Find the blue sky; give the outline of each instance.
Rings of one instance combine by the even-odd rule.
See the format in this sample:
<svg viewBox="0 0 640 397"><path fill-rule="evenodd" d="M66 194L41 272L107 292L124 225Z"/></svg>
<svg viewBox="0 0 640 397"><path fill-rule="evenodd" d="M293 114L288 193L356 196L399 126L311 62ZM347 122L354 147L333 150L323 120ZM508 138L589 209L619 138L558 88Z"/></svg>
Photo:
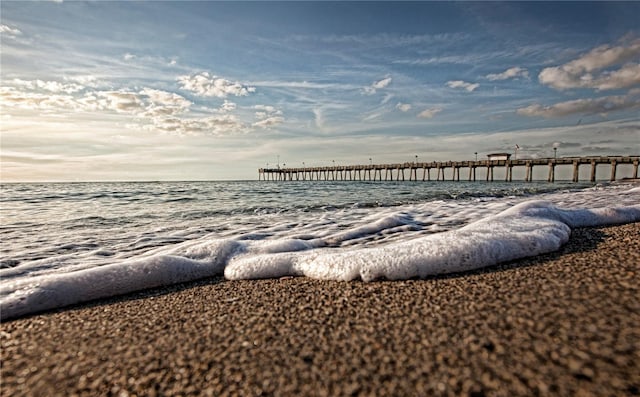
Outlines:
<svg viewBox="0 0 640 397"><path fill-rule="evenodd" d="M640 2L489 3L467 2L1 2L2 45L0 97L2 181L203 180L256 179L258 167L317 165L393 162L445 160L463 160L520 146L518 157L547 157L557 148L560 155L639 154L640 145Z"/></svg>

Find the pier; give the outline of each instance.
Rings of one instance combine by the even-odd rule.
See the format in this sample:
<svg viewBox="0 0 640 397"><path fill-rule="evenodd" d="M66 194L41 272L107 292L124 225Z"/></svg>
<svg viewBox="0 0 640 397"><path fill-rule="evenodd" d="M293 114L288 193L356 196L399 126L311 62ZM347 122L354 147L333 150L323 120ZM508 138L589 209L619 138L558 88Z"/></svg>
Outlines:
<svg viewBox="0 0 640 397"><path fill-rule="evenodd" d="M524 167L524 182L533 182L533 170L535 166L548 167L547 182L555 182L556 166L573 166L572 182L579 182L580 166L590 166L589 182L595 182L598 165L606 165L610 166L609 175L609 180L613 182L616 178L617 166L630 163L633 167L632 178L637 179L640 156L589 156L587 157L570 157L527 159L514 159L430 162L410 162L390 164L351 165L339 166L288 168L259 168L258 173L259 180L282 181L430 181L461 181L461 170L464 177L469 181L476 181L476 171L480 169L485 170L485 181L494 181L494 169L504 169L504 181L509 182L513 180L513 167Z"/></svg>

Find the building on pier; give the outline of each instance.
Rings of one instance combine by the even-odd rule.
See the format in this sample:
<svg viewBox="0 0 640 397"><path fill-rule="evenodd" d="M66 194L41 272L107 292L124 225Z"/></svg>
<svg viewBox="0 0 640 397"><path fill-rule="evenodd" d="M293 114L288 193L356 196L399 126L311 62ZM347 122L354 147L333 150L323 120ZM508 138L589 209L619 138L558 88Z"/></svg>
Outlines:
<svg viewBox="0 0 640 397"><path fill-rule="evenodd" d="M511 156L511 154L509 153L491 153L493 154L488 154L487 157L489 161L496 161L501 160L503 161L510 160Z"/></svg>

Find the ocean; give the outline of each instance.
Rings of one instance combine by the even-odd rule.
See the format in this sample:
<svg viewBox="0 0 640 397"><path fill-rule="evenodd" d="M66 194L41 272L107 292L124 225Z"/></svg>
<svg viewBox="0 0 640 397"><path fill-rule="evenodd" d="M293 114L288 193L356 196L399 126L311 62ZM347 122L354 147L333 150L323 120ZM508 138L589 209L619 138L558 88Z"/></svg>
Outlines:
<svg viewBox="0 0 640 397"><path fill-rule="evenodd" d="M298 276L347 281L398 280L471 270L559 249L575 227L640 222L640 187L633 183L505 182L416 182L328 181L304 182L240 181L230 182L66 183L14 183L1 185L0 208L0 314L2 320L96 299L214 276L223 276L229 280Z"/></svg>

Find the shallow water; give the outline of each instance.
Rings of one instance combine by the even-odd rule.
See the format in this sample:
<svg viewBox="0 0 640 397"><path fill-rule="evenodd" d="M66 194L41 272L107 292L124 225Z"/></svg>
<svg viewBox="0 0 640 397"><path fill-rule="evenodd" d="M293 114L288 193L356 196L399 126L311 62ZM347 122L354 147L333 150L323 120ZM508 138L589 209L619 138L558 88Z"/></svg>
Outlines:
<svg viewBox="0 0 640 397"><path fill-rule="evenodd" d="M553 250L567 240L571 227L640 221L640 192L629 184L434 182L260 182L80 183L62 184L3 184L0 201L1 237L0 301L3 317L151 287L220 274L230 279L297 275L344 280L359 279L423 277L431 274L466 270Z"/></svg>

